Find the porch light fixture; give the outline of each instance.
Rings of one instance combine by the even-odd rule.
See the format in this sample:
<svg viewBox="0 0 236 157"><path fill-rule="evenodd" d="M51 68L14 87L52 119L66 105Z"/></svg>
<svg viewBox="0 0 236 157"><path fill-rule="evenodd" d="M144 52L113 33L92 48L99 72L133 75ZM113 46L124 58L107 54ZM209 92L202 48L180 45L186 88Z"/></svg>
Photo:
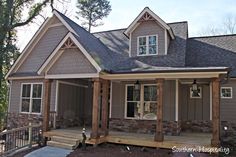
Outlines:
<svg viewBox="0 0 236 157"><path fill-rule="evenodd" d="M192 91L194 92L198 91L198 87L196 81L197 80L194 80L192 86Z"/></svg>
<svg viewBox="0 0 236 157"><path fill-rule="evenodd" d="M140 84L138 80L137 80L135 84L134 85L134 89L136 90L140 90Z"/></svg>

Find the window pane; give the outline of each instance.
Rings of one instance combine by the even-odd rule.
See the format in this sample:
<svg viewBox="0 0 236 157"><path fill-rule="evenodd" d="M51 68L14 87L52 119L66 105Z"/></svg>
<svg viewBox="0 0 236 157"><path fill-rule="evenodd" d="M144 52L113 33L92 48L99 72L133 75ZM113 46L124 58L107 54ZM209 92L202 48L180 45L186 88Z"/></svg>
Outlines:
<svg viewBox="0 0 236 157"><path fill-rule="evenodd" d="M194 91L194 89L193 91L191 86L190 91L190 98L201 98L201 87L198 87L198 90Z"/></svg>
<svg viewBox="0 0 236 157"><path fill-rule="evenodd" d="M147 49L146 51L146 46L139 46L139 55L147 54L146 53Z"/></svg>
<svg viewBox="0 0 236 157"><path fill-rule="evenodd" d="M30 109L29 105L30 107L30 99L22 99L21 113L22 112L29 112L29 107Z"/></svg>
<svg viewBox="0 0 236 157"><path fill-rule="evenodd" d="M138 118L140 118L141 108L140 104L136 102L128 102L127 105L127 117Z"/></svg>
<svg viewBox="0 0 236 157"><path fill-rule="evenodd" d="M156 48L155 44L154 46L149 46L149 54L157 54Z"/></svg>
<svg viewBox="0 0 236 157"><path fill-rule="evenodd" d="M150 86L144 86L144 101L156 101L157 99L157 87L154 85Z"/></svg>
<svg viewBox="0 0 236 157"><path fill-rule="evenodd" d="M42 90L42 85L40 84L33 84L33 98L41 98Z"/></svg>
<svg viewBox="0 0 236 157"><path fill-rule="evenodd" d="M149 36L149 45L156 45L156 36Z"/></svg>
<svg viewBox="0 0 236 157"><path fill-rule="evenodd" d="M143 119L152 119L152 120L156 119L157 107L157 103L155 102L144 102L144 110Z"/></svg>
<svg viewBox="0 0 236 157"><path fill-rule="evenodd" d="M41 109L41 99L33 99L32 104L32 112L36 113L40 113Z"/></svg>
<svg viewBox="0 0 236 157"><path fill-rule="evenodd" d="M127 86L127 101L139 101L140 99L140 92L134 89L134 86Z"/></svg>
<svg viewBox="0 0 236 157"><path fill-rule="evenodd" d="M230 88L222 88L221 95L223 97L229 98L233 96L231 96L232 93Z"/></svg>
<svg viewBox="0 0 236 157"><path fill-rule="evenodd" d="M22 95L22 97L30 97L31 85L29 84L23 84Z"/></svg>
<svg viewBox="0 0 236 157"><path fill-rule="evenodd" d="M143 45L141 46L146 45L146 37L139 37L139 46L140 46Z"/></svg>

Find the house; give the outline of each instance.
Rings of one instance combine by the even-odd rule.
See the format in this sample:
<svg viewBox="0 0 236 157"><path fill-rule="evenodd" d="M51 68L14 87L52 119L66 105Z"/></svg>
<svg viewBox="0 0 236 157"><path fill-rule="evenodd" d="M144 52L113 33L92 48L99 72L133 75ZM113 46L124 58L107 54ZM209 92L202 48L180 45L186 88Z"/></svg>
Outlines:
<svg viewBox="0 0 236 157"><path fill-rule="evenodd" d="M142 11L127 28L94 33L90 33L61 13L54 9L52 17L46 20L31 40L10 70L6 77L10 84L10 95L8 115L8 126L13 127L27 125L30 121L34 123L43 123L43 127L46 137L50 131L80 127L91 128L90 142L98 143L109 142L159 147L170 147L177 143L163 143L172 137L179 138L175 141L180 142L185 132L198 132L210 134L208 143L212 146L219 146L222 132L236 128L235 127L236 97L234 90L236 89L236 35L229 35L188 38L188 22L166 23L157 15L146 6ZM128 136L137 136L138 138L121 137L122 133L133 133ZM138 141L141 135L151 137L146 141ZM112 136L112 131L120 132L116 137ZM191 137L188 144L196 145ZM205 138L201 137L197 140L201 142ZM187 137L181 141L186 141Z"/></svg>

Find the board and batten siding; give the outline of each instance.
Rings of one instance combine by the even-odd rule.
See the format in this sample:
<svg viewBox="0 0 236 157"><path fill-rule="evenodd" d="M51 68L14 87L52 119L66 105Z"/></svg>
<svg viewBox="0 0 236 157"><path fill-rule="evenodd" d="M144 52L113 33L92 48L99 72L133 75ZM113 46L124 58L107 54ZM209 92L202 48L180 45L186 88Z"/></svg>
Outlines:
<svg viewBox="0 0 236 157"><path fill-rule="evenodd" d="M232 89L233 93L232 98L221 98L220 107L220 115L221 121L226 121L235 122L236 120L236 115L235 117L236 111L236 80L234 79L235 80L230 80L230 81L224 84L221 84L221 87L232 87Z"/></svg>
<svg viewBox="0 0 236 157"><path fill-rule="evenodd" d="M122 82L112 82L112 99L111 118L117 118L124 119L125 115L125 92L126 84L128 83ZM167 121L171 120L175 120L175 81L169 80L164 82L164 102L163 113L164 115L163 120L167 120ZM155 82L151 82L152 85ZM128 84L130 84L129 82Z"/></svg>
<svg viewBox="0 0 236 157"><path fill-rule="evenodd" d="M137 40L139 36L156 35L158 35L158 55L165 55L165 31L157 22L153 21L146 21L139 24L139 25L131 34L131 57L133 57L137 56L137 48L138 42ZM169 40L169 38L166 39ZM168 40L167 43L169 43ZM168 37L168 34L167 35Z"/></svg>
<svg viewBox="0 0 236 157"><path fill-rule="evenodd" d="M180 101L179 106L181 111L179 115L180 115L180 120L210 120L210 89L209 85L200 85L198 86L202 88L202 97L200 98L190 98L190 89L191 85L187 84L180 84L179 89L180 87L179 97Z"/></svg>
<svg viewBox="0 0 236 157"><path fill-rule="evenodd" d="M37 72L37 71L42 65L55 48L68 32L67 28L64 26L55 26L57 27L52 27L48 29L42 38L40 39L31 52L24 61L17 71L18 72Z"/></svg>
<svg viewBox="0 0 236 157"><path fill-rule="evenodd" d="M90 73L97 73L97 71L93 65L90 62L79 49L72 48L74 49L67 49L63 52L62 53L58 60L57 60L49 70L47 73L50 74L71 74Z"/></svg>

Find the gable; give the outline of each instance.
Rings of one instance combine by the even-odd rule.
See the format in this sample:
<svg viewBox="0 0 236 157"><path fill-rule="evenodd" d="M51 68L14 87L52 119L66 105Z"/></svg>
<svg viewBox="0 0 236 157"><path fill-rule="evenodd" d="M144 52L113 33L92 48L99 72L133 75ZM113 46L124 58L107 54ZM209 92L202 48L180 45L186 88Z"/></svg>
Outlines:
<svg viewBox="0 0 236 157"><path fill-rule="evenodd" d="M45 21L32 38L27 45L21 54L8 72L5 77L7 80L9 76L12 76L17 73L22 73L27 74L36 73L38 69L43 63L63 37L65 36L68 31L68 30L60 21L54 14L53 17L49 18L48 17Z"/></svg>
<svg viewBox="0 0 236 157"><path fill-rule="evenodd" d="M141 22L145 21L149 21L151 20L156 22L159 23L160 26L167 31L168 31L168 33L173 40L175 38L173 32L170 27L171 26L169 26L158 16L147 7L145 7L142 11L128 27L124 33L128 36L130 37L131 34L140 23Z"/></svg>
<svg viewBox="0 0 236 157"><path fill-rule="evenodd" d="M137 56L137 49L138 37L143 36L153 35L157 35L157 49L158 55L165 55L165 47L166 41L164 41L169 39L170 38L164 39L166 38L165 33L165 29L163 28L154 21L152 20L148 20L150 21L144 21L139 24L132 33L130 40L131 40L131 48L130 55L131 57L136 56Z"/></svg>
<svg viewBox="0 0 236 157"><path fill-rule="evenodd" d="M38 42L27 57L23 63L17 71L18 72L36 72L48 57L58 44L64 37L68 31L65 26L55 26L57 27L52 27L48 29L44 35Z"/></svg>
<svg viewBox="0 0 236 157"><path fill-rule="evenodd" d="M89 61L83 54L79 49L75 48L68 48L64 50L60 56L47 72L47 75L67 74L78 74L93 73L97 73L97 71L94 67Z"/></svg>

